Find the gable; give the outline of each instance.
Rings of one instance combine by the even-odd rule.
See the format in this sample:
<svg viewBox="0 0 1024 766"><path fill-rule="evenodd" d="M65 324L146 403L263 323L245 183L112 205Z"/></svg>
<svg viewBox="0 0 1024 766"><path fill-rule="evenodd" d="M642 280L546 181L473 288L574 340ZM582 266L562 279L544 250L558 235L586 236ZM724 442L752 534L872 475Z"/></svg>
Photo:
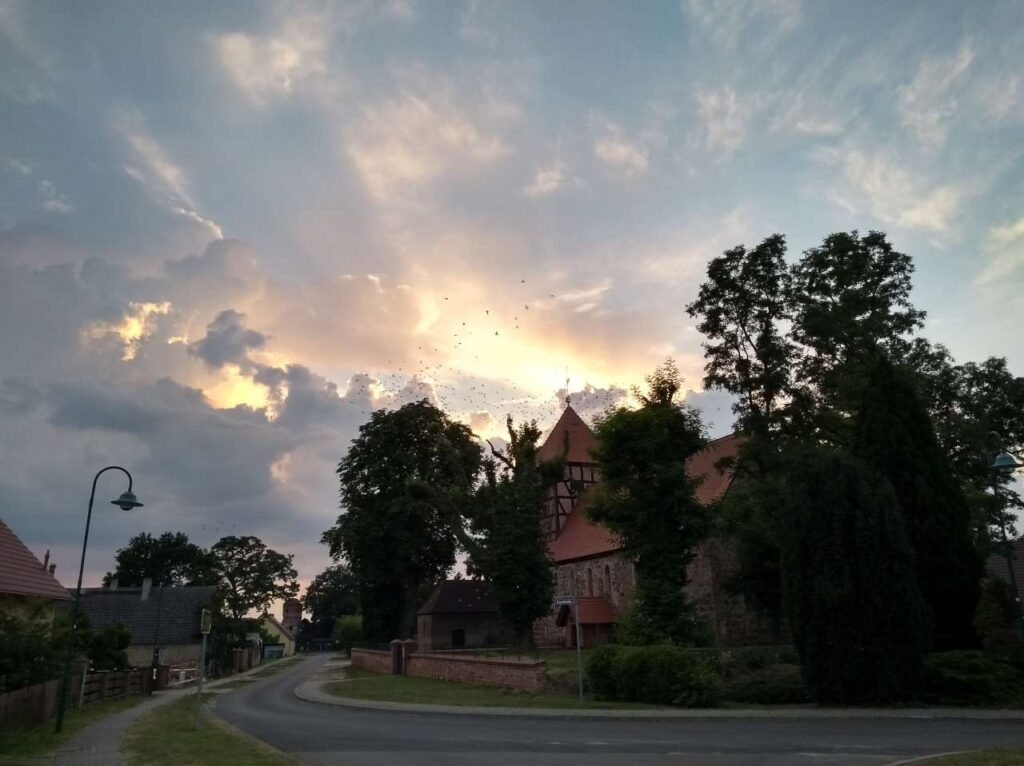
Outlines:
<svg viewBox="0 0 1024 766"><path fill-rule="evenodd" d="M4 522L0 519L0 594L13 595L64 601L72 600L69 593L32 553Z"/></svg>

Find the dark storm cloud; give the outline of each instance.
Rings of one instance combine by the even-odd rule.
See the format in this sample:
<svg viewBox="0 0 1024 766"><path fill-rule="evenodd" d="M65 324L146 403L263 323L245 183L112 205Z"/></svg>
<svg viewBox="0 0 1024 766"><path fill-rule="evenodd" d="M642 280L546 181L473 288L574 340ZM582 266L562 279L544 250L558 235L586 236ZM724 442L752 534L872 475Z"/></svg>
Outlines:
<svg viewBox="0 0 1024 766"><path fill-rule="evenodd" d="M212 368L219 368L229 363L241 366L249 364L248 355L250 350L263 348L267 340L267 336L255 330L247 329L244 325L244 315L232 309L221 311L217 316L206 328L206 335L199 341L189 346L189 352L201 359Z"/></svg>

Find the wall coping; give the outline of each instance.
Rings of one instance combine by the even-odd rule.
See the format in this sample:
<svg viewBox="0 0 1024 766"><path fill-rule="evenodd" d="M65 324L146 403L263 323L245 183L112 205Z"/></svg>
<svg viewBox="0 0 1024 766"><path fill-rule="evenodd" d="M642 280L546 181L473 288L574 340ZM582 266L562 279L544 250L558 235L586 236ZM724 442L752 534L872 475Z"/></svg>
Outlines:
<svg viewBox="0 0 1024 766"><path fill-rule="evenodd" d="M379 650L359 648L353 647L349 652L360 652L370 654L377 654L386 656L391 657L391 651L387 650Z"/></svg>
<svg viewBox="0 0 1024 766"><path fill-rule="evenodd" d="M474 656L443 654L428 652L414 652L408 656L407 660L430 659L458 663L468 663L472 664L502 666L530 669L544 668L546 664L544 660L530 660L506 659L482 656Z"/></svg>

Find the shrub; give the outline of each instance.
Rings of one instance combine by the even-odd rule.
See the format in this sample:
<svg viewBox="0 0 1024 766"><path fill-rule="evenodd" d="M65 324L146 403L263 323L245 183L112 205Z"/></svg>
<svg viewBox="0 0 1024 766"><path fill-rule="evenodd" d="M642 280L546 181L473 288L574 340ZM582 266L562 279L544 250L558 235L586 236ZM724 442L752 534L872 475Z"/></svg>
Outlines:
<svg viewBox="0 0 1024 766"><path fill-rule="evenodd" d="M693 707L711 706L718 703L720 684L717 675L700 656L684 648L668 645L638 647L602 647L595 651L588 664L588 675L596 698L621 701Z"/></svg>
<svg viewBox="0 0 1024 766"><path fill-rule="evenodd" d="M1010 662L991 657L980 651L966 650L931 654L925 658L922 691L926 701L939 704L966 705L991 705L1024 704L1024 673Z"/></svg>
<svg viewBox="0 0 1024 766"><path fill-rule="evenodd" d="M363 632L362 619L360 615L343 615L336 620L332 637L337 647L347 652L351 650L352 646L363 638Z"/></svg>
<svg viewBox="0 0 1024 766"><path fill-rule="evenodd" d="M987 578L982 581L981 595L974 618L974 626L983 644L985 651L997 657L1020 658L1024 653L1024 641L1021 636L1021 614L1012 585L1001 578Z"/></svg>
<svg viewBox="0 0 1024 766"><path fill-rule="evenodd" d="M121 624L108 626L103 630L93 634L89 647L88 655L93 669L98 670L122 670L128 667L127 649L131 642L131 633L125 629Z"/></svg>
<svg viewBox="0 0 1024 766"><path fill-rule="evenodd" d="M798 704L808 702L810 698L803 682L799 665L793 664L775 664L753 670L737 676L728 682L725 691L725 696L732 701L751 704Z"/></svg>

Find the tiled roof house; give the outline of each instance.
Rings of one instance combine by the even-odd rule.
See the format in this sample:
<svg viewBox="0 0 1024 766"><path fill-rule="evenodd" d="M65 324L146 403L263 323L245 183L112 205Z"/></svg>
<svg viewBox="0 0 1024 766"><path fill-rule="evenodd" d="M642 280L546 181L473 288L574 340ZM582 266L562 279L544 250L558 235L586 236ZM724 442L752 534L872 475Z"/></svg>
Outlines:
<svg viewBox="0 0 1024 766"><path fill-rule="evenodd" d="M0 612L12 612L27 613L37 606L52 610L53 605L71 601L71 596L54 576L54 567L47 561L38 560L4 521L0 518Z"/></svg>

